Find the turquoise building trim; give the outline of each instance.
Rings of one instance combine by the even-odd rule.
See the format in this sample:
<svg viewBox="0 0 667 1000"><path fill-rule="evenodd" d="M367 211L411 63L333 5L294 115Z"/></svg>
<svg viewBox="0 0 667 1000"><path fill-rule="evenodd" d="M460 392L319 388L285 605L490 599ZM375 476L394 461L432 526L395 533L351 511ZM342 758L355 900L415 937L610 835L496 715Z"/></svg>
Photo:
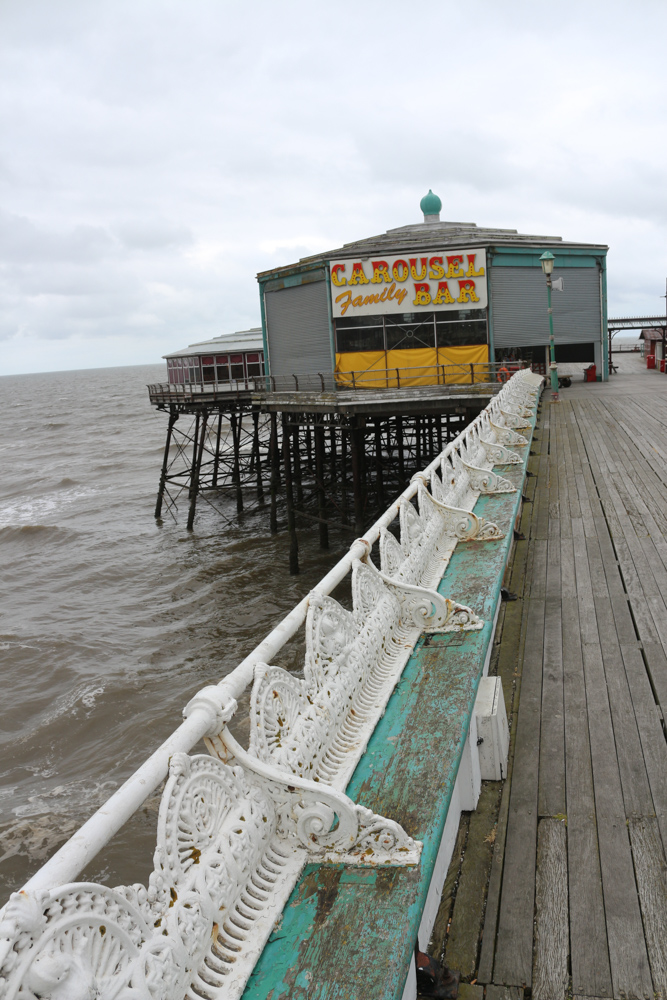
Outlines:
<svg viewBox="0 0 667 1000"><path fill-rule="evenodd" d="M495 363L495 346L493 328L493 304L491 292L490 277L490 267L493 266L495 254L493 248L489 248L486 253L486 261L487 271L486 275L487 289L487 326L488 348L488 359L490 363Z"/></svg>
<svg viewBox="0 0 667 1000"><path fill-rule="evenodd" d="M606 254L600 255L599 263L601 279L602 330L601 332L602 340L602 381L608 381L609 377L609 362L610 364L609 349L608 320L607 301L607 279Z"/></svg>
<svg viewBox="0 0 667 1000"><path fill-rule="evenodd" d="M326 272L327 301L328 309L328 314L330 341L332 372L336 372L336 359L335 336L335 332L333 316L331 292L330 269L330 264L328 261L325 268Z"/></svg>

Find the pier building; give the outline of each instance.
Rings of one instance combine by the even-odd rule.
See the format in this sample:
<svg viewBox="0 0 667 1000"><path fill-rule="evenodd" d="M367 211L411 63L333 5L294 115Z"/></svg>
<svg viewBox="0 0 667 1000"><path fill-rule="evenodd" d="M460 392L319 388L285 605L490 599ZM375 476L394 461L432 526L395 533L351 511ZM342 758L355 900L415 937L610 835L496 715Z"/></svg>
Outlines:
<svg viewBox="0 0 667 1000"><path fill-rule="evenodd" d="M474 365L520 358L542 368L548 361L549 328L544 278L538 258L548 248L555 256L554 278L563 278L563 293L554 295L553 312L557 362L593 362L604 381L608 374L606 324L606 245L568 241L560 237L521 234L515 229L482 228L473 223L441 221L441 199L430 190L420 203L424 220L387 231L258 275L265 353L270 374L277 377L300 373L334 375L338 384L372 387L437 384L446 365L450 382L475 382Z"/></svg>
<svg viewBox="0 0 667 1000"><path fill-rule="evenodd" d="M263 338L261 327L244 331L224 334L207 341L192 344L183 349L163 356L167 362L168 383L173 386L177 385L200 386L213 389L235 387L245 388L251 382L264 374Z"/></svg>
<svg viewBox="0 0 667 1000"><path fill-rule="evenodd" d="M193 345L168 356L169 382L148 387L152 404L170 414L155 515L176 511L180 498L187 497L187 528L193 528L198 498L230 517L270 499L271 531L284 524L292 537L291 568L298 570L296 524L319 524L322 547L327 547L330 526L360 533L414 474L486 407L513 371L527 364L540 373L546 372L549 332L546 289L539 256L548 248L556 259L553 311L557 361L595 364L601 379L607 380L606 246L442 220L440 198L431 191L420 200L423 220L258 274L261 316L260 328Z"/></svg>

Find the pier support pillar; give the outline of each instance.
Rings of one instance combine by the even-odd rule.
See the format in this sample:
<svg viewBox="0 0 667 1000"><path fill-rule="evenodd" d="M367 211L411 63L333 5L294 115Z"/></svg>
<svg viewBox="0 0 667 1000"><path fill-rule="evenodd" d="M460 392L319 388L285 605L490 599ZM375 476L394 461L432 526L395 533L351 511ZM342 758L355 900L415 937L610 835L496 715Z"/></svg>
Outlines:
<svg viewBox="0 0 667 1000"><path fill-rule="evenodd" d="M355 422L351 430L351 450L353 485L354 501L355 529L359 535L363 535L364 525L364 512L362 474L363 432Z"/></svg>
<svg viewBox="0 0 667 1000"><path fill-rule="evenodd" d="M259 413L256 409L252 414L254 428L253 437L253 459L255 469L257 488L257 496L260 503L264 503L264 495L260 451L259 422Z"/></svg>
<svg viewBox="0 0 667 1000"><path fill-rule="evenodd" d="M376 418L375 427L375 454L376 470L377 500L378 504L381 509L385 507L384 479L383 474L383 456L382 433L382 425L380 420Z"/></svg>
<svg viewBox="0 0 667 1000"><path fill-rule="evenodd" d="M205 444L208 414L207 410L202 410L201 419L197 413L194 439L193 456L193 463L191 475L190 494L190 500L187 525L187 530L193 530L196 508L196 503L199 490L199 482L202 459Z"/></svg>
<svg viewBox="0 0 667 1000"><path fill-rule="evenodd" d="M270 530L272 534L276 534L278 530L277 515L277 495L279 486L280 474L280 458L278 444L277 414L273 411L270 415L270 440L269 444L270 464Z"/></svg>
<svg viewBox="0 0 667 1000"><path fill-rule="evenodd" d="M243 498L241 485L240 464L240 444L242 413L237 414L233 412L230 416L233 444L233 471L232 478L236 488L237 513L243 512Z"/></svg>
<svg viewBox="0 0 667 1000"><path fill-rule="evenodd" d="M215 452L213 466L212 487L216 489L218 482L219 467L220 461L220 452L221 432L223 416L222 410L218 415Z"/></svg>
<svg viewBox="0 0 667 1000"><path fill-rule="evenodd" d="M295 519L290 448L291 434L286 414L282 413L282 439L285 486L287 509L287 520L290 539L290 549L289 556L290 574L295 575L299 573L298 542Z"/></svg>
<svg viewBox="0 0 667 1000"><path fill-rule="evenodd" d="M326 509L326 504L324 482L324 467L325 449L324 428L321 424L317 424L314 429L315 457L315 471L317 490L319 525L319 534L320 548L325 549L329 548L328 526L325 521Z"/></svg>
<svg viewBox="0 0 667 1000"><path fill-rule="evenodd" d="M166 480L169 463L169 453L174 425L180 416L177 411L173 409L170 412L163 460L155 511L155 518L159 519L161 515L164 494L166 486Z"/></svg>

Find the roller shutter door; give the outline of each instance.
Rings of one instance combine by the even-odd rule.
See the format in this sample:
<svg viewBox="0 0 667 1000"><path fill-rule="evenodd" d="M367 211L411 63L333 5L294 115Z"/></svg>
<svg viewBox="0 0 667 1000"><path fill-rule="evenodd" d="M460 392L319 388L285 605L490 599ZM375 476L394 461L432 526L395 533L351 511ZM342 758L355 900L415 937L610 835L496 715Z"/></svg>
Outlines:
<svg viewBox="0 0 667 1000"><path fill-rule="evenodd" d="M272 376L283 375L333 372L326 282L319 281L265 293L265 300L270 372Z"/></svg>
<svg viewBox="0 0 667 1000"><path fill-rule="evenodd" d="M537 346L549 343L549 331L546 281L541 269L530 267L493 266L490 270L494 344L495 348L508 347ZM601 305L599 272L597 267L575 268L569 267L555 270L554 277L564 276L564 292L552 291L552 298L555 342L559 344L601 342Z"/></svg>

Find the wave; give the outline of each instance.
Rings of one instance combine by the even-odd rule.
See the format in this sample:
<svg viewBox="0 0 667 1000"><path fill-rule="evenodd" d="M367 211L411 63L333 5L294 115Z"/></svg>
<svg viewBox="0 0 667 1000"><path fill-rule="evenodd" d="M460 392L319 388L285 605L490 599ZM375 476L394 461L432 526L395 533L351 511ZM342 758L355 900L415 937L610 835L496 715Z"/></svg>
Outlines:
<svg viewBox="0 0 667 1000"><path fill-rule="evenodd" d="M26 540L34 536L43 539L48 536L65 540L76 536L78 533L55 525L35 524L27 524L23 525L0 525L0 541Z"/></svg>
<svg viewBox="0 0 667 1000"><path fill-rule="evenodd" d="M64 486L62 480L58 492L52 492L40 497L25 497L17 499L0 506L0 528L11 527L43 527L45 518L56 517L65 508L82 499L87 498L99 492L97 488L74 486Z"/></svg>

